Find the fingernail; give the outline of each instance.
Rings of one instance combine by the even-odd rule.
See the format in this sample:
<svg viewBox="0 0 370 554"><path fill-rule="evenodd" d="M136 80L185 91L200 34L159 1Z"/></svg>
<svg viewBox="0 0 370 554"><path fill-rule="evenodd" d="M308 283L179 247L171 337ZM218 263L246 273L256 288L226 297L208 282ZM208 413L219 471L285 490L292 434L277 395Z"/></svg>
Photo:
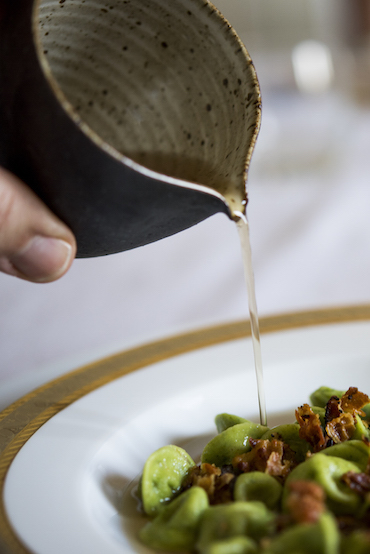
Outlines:
<svg viewBox="0 0 370 554"><path fill-rule="evenodd" d="M15 255L10 260L14 267L18 271L29 280L41 282L49 281L55 279L64 272L71 260L72 252L72 248L70 244L63 240L49 237L39 236L35 236L29 242L23 250Z"/></svg>

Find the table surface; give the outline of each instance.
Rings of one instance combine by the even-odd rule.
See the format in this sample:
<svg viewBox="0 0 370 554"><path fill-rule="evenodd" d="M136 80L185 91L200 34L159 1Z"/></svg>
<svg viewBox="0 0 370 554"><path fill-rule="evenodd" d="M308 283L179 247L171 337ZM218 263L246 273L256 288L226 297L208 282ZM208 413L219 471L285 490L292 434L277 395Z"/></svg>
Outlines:
<svg viewBox="0 0 370 554"><path fill-rule="evenodd" d="M154 339L201 327L247 318L248 312L247 299L236 227L223 215L216 215L200 224L175 236L135 250L102 258L76 260L68 274L58 282L45 285L33 284L0 274L0 409L28 391L58 375L104 355ZM355 106L343 97L331 93L316 97L306 97L293 93L265 95L262 128L250 169L248 217L250 225L258 308L261 315L321 307L368 303L370 299L370 155L370 109Z"/></svg>

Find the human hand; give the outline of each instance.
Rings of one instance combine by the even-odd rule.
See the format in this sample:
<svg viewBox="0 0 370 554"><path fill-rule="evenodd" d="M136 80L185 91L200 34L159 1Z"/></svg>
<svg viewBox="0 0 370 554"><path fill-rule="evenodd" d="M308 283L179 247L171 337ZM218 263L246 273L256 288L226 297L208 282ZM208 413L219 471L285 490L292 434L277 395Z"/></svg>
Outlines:
<svg viewBox="0 0 370 554"><path fill-rule="evenodd" d="M72 263L76 253L76 241L70 229L55 216L32 191L15 176L2 168L0 168L0 271L29 281L41 283L54 281L66 273Z"/></svg>

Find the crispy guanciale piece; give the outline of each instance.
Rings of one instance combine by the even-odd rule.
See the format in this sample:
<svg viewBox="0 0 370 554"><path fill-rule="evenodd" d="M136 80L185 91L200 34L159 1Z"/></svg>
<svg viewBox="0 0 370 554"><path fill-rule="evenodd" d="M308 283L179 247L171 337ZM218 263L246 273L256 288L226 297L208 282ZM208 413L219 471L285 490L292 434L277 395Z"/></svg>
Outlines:
<svg viewBox="0 0 370 554"><path fill-rule="evenodd" d="M365 414L362 410L363 407L370 402L369 396L361 392L355 387L350 387L346 392L340 399L340 406L343 412L350 413L354 416L358 414L361 416L365 416Z"/></svg>
<svg viewBox="0 0 370 554"><path fill-rule="evenodd" d="M336 444L350 439L353 435L356 429L355 425L355 421L353 415L349 413L343 413L339 416L326 424L326 433Z"/></svg>
<svg viewBox="0 0 370 554"><path fill-rule="evenodd" d="M326 425L325 429L328 437L335 443L343 442L351 438L355 432L356 426L356 415L365 415L361 408L369 402L369 397L365 394L361 392L355 387L350 387L344 395L340 399L336 396L332 396L327 403L326 407L325 418Z"/></svg>
<svg viewBox="0 0 370 554"><path fill-rule="evenodd" d="M250 438L249 441L252 449L248 452L235 457L232 462L233 467L242 473L246 473L252 471L260 471L284 480L290 472L297 464L294 458L294 453L289 446L282 441L276 439L270 440L254 439Z"/></svg>
<svg viewBox="0 0 370 554"><path fill-rule="evenodd" d="M297 408L295 412L296 418L300 426L299 435L301 439L306 441L313 447L313 451L317 452L326 447L327 439L324 435L324 432L321 425L319 415L314 413L310 406L307 404L303 404L302 406Z"/></svg>
<svg viewBox="0 0 370 554"><path fill-rule="evenodd" d="M370 475L362 472L360 473L349 471L342 476L341 480L354 491L358 494L363 497L370 492Z"/></svg>
<svg viewBox="0 0 370 554"><path fill-rule="evenodd" d="M204 489L209 497L210 505L218 504L228 502L232 500L232 492L231 483L235 477L234 473L224 472L213 464L204 463L199 466L192 468L189 473L183 484L183 489L189 488L192 486L198 486Z"/></svg>
<svg viewBox="0 0 370 554"><path fill-rule="evenodd" d="M335 396L332 396L327 403L325 409L325 424L326 424L334 419L338 418L343 413L340 407L340 401L339 397Z"/></svg>
<svg viewBox="0 0 370 554"><path fill-rule="evenodd" d="M322 488L317 483L303 480L299 480L289 483L289 495L287 501L287 505L291 518L297 523L314 523L318 520L325 509L325 494Z"/></svg>

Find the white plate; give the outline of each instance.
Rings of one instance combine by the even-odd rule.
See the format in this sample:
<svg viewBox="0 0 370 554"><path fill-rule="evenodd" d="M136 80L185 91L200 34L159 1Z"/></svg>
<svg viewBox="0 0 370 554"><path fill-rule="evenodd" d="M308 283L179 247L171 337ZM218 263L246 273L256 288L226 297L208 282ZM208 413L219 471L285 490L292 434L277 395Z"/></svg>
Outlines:
<svg viewBox="0 0 370 554"><path fill-rule="evenodd" d="M149 551L137 542L135 535L142 521L135 511L135 506L130 494L132 482L139 474L148 455L160 446L171 443L186 447L192 456L198 456L203 446L215 431L214 415L225 411L258 421L258 406L250 338L245 338L217 344L165 359L112 381L83 396L49 419L41 426L34 420L36 431L19 450L7 470L3 493L5 513L21 542L17 551L41 554L117 554ZM263 335L262 344L269 425L293 420L295 407L307 401L311 391L324 384L341 390L355 385L365 392L370 392L370 321L349 322L297 328Z"/></svg>

